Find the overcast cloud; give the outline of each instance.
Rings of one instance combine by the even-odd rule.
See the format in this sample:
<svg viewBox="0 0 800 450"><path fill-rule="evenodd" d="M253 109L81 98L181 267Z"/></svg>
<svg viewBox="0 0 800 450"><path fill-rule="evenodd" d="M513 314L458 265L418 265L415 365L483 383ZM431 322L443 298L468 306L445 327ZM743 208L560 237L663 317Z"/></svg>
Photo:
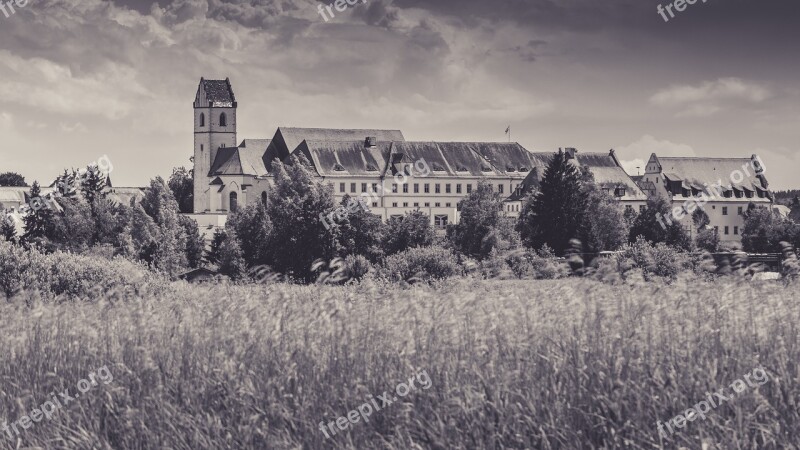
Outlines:
<svg viewBox="0 0 800 450"><path fill-rule="evenodd" d="M114 161L114 185L143 186L155 175L168 175L174 165L189 165L192 148L192 100L200 78L231 78L239 105L239 138L270 138L278 126L398 128L411 140L505 140L504 131L510 123L514 139L533 152L571 146L583 151L606 151L612 147L633 171L654 151L669 155L747 157L756 151L766 160L772 188L798 188L800 125L800 58L800 7L792 0L714 0L693 6L666 24L656 12L657 0L370 0L339 14L327 24L316 11L318 3L310 0L177 0L171 1L31 0L10 17L0 16L0 169L20 172L30 181L50 182L63 168L84 165L106 153Z"/></svg>

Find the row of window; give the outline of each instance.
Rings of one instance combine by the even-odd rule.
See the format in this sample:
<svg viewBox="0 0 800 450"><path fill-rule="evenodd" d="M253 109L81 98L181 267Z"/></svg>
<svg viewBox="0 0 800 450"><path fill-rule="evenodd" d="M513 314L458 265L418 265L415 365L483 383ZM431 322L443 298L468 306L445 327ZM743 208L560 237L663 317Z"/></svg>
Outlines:
<svg viewBox="0 0 800 450"><path fill-rule="evenodd" d="M434 193L438 194L442 193L442 183L433 183ZM422 188L424 193L431 193L431 183L423 183ZM452 185L448 183L444 185L444 193L448 194L452 193ZM369 183L361 183L361 193L368 193ZM350 183L350 193L357 193L357 183ZM420 193L420 183L413 183L413 193ZM462 194L462 184L455 184L455 194ZM346 183L342 182L339 186L339 193L346 193ZM371 188L373 193L378 193L378 183L371 183ZM473 184L466 184L466 194L472 193L473 188ZM399 184L392 184L392 193L399 193ZM402 193L409 193L409 184L402 184ZM504 185L497 185L497 192L504 195Z"/></svg>
<svg viewBox="0 0 800 450"><path fill-rule="evenodd" d="M220 114L219 122L219 126L223 127L227 126L227 117L225 113L224 112ZM199 119L199 126L204 128L205 124L205 114L201 112Z"/></svg>
<svg viewBox="0 0 800 450"><path fill-rule="evenodd" d="M409 207L409 202L403 202L401 206L405 208ZM397 208L399 204L398 202L393 202L392 205L393 208ZM417 202L413 202L413 207L419 207L421 203ZM435 207L441 207L441 203L435 201L434 206ZM444 204L448 208L452 207L452 203L448 202ZM430 202L424 202L424 207L430 207ZM373 205L377 206L377 202Z"/></svg>
<svg viewBox="0 0 800 450"><path fill-rule="evenodd" d="M733 230L733 234L735 235L739 235L739 227L734 225ZM725 236L730 234L730 230L729 226L724 226L724 232ZM717 234L719 233L719 228L720 227L716 226L714 228Z"/></svg>
<svg viewBox="0 0 800 450"><path fill-rule="evenodd" d="M449 219L447 215L434 215L434 226L438 229L442 229L446 228ZM398 220L403 218L403 215L390 215L390 219Z"/></svg>

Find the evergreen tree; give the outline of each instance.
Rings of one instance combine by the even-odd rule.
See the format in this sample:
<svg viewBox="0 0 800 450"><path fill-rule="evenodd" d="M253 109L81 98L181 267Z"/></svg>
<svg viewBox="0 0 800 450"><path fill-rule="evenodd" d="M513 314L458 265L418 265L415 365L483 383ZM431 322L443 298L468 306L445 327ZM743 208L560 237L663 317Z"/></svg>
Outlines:
<svg viewBox="0 0 800 450"><path fill-rule="evenodd" d="M56 178L53 185L59 196L66 197L74 197L78 192L78 186L77 181L78 177L77 172L73 169L71 172L65 169L63 173Z"/></svg>
<svg viewBox="0 0 800 450"><path fill-rule="evenodd" d="M88 204L92 205L94 203L95 199L104 197L104 192L107 186L108 175L101 170L95 163L86 167L85 171L80 174L80 183L81 191Z"/></svg>
<svg viewBox="0 0 800 450"><path fill-rule="evenodd" d="M29 204L30 208L24 218L25 231L22 239L27 245L46 240L47 234L52 234L53 226L53 213L47 200L41 197L41 189L39 183L35 181L32 186L29 195Z"/></svg>
<svg viewBox="0 0 800 450"><path fill-rule="evenodd" d="M336 227L326 229L319 216L326 216L334 210L335 204L331 186L321 181L309 171L307 160L303 157L292 156L289 164L284 164L279 161L273 163L273 172L275 176L275 187L270 193L268 204L268 212L273 224L271 242L273 269L309 282L314 280L314 275L311 269L312 264L319 259L330 261L336 256L338 232Z"/></svg>
<svg viewBox="0 0 800 450"><path fill-rule="evenodd" d="M624 210L619 201L601 189L595 184L593 174L587 167L583 167L581 176L586 202L586 209L583 215L585 222L583 227L584 235L580 237L585 248L591 252L612 251L617 250L627 242L630 226Z"/></svg>
<svg viewBox="0 0 800 450"><path fill-rule="evenodd" d="M384 252L387 256L404 251L411 248L432 246L435 238L435 231L432 226L430 217L418 210L407 213L404 217L390 219L387 225L383 246Z"/></svg>
<svg viewBox="0 0 800 450"><path fill-rule="evenodd" d="M560 150L551 160L545 172L537 195L529 200L530 206L520 215L517 227L526 246L539 249L546 244L558 254L562 255L569 248L570 239L583 237L584 231L586 204L587 200L582 189L581 174L574 164L567 159L567 155Z"/></svg>
<svg viewBox="0 0 800 450"><path fill-rule="evenodd" d="M188 170L184 167L173 168L172 174L169 179L168 185L178 204L181 213L193 213L193 171Z"/></svg>
<svg viewBox="0 0 800 450"><path fill-rule="evenodd" d="M209 249L206 253L205 260L210 264L218 265L220 260L220 254L222 245L227 238L227 234L225 230L219 228L215 230Z"/></svg>

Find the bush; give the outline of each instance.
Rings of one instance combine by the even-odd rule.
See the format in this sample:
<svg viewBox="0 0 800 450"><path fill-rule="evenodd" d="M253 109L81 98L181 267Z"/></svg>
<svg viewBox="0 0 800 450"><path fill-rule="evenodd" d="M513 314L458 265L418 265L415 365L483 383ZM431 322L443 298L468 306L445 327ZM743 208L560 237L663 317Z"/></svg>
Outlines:
<svg viewBox="0 0 800 450"><path fill-rule="evenodd" d="M446 279L464 273L455 254L450 250L436 246L431 247L416 247L390 256L385 259L381 272L382 276L393 281L409 281L416 279L427 281Z"/></svg>
<svg viewBox="0 0 800 450"><path fill-rule="evenodd" d="M65 296L71 298L94 299L111 289L128 288L138 291L148 286L157 290L165 290L167 281L142 266L119 257L109 260L92 256L76 255L60 252L45 255L36 250L28 250L0 241L0 293L7 297L11 297L21 291L39 291L44 298L52 299L58 296Z"/></svg>
<svg viewBox="0 0 800 450"><path fill-rule="evenodd" d="M366 257L362 255L349 255L344 258L344 263L346 272L348 279L360 280L364 278L367 274L373 270L372 265Z"/></svg>
<svg viewBox="0 0 800 450"><path fill-rule="evenodd" d="M673 279L677 277L678 273L691 268L692 264L688 255L675 248L662 243L654 244L647 242L641 235L635 242L624 247L618 257L624 262L623 267L628 267L637 268L641 270L645 278L649 280L653 277L663 277Z"/></svg>

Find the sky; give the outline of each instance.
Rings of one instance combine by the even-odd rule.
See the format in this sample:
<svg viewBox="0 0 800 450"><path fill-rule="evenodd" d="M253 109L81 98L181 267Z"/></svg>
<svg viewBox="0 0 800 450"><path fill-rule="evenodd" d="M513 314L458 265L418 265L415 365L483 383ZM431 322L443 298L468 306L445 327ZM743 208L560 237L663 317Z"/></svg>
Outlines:
<svg viewBox="0 0 800 450"><path fill-rule="evenodd" d="M661 156L762 157L772 189L800 188L800 25L800 2L789 0L701 0L665 21L656 8L667 0L362 0L325 21L313 0L30 0L0 18L0 172L13 171L47 184L66 168L87 166L105 155L113 164L112 180L115 186L144 186L156 175L167 177L175 166L190 166L193 142L192 103L200 78L230 79L238 102L238 138L271 138L278 126L401 129L407 140L464 141L505 141L509 124L512 139L532 151L554 151L563 146L586 152L607 152L612 147L633 176L654 151Z"/></svg>

